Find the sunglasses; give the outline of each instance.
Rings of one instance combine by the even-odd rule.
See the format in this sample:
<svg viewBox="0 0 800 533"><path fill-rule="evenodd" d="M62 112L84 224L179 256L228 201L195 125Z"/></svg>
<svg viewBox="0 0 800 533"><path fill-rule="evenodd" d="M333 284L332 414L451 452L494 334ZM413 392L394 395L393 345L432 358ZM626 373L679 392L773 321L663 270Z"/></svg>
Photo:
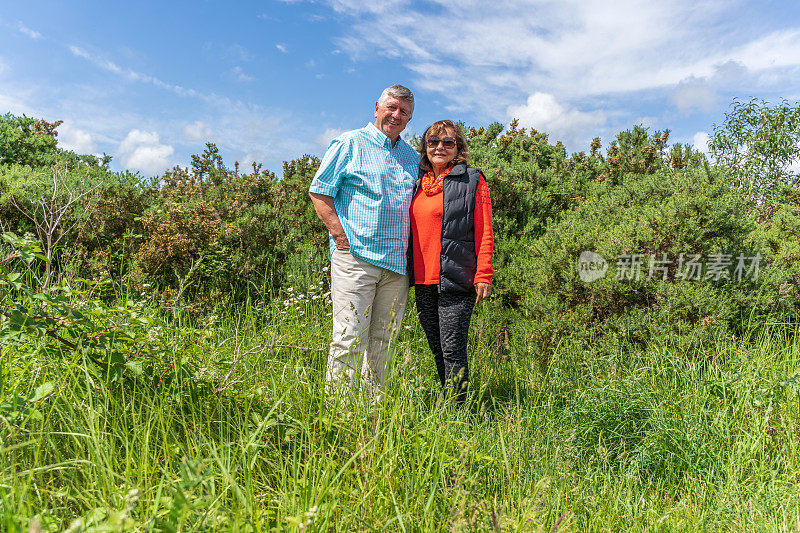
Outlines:
<svg viewBox="0 0 800 533"><path fill-rule="evenodd" d="M426 140L428 148L433 148L437 147L439 143L442 143L443 147L447 149L454 148L456 145L456 139L449 137L445 137L443 140L436 136L431 136Z"/></svg>

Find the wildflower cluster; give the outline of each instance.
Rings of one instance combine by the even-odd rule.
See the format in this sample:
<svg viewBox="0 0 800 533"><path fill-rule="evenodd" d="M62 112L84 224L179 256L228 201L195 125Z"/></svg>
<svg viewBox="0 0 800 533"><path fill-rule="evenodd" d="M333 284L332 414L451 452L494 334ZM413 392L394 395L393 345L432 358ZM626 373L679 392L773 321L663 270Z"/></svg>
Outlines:
<svg viewBox="0 0 800 533"><path fill-rule="evenodd" d="M284 298L279 311L281 315L288 316L303 317L310 313L312 307L321 304L326 307L331 303L331 294L330 290L325 291L324 287L322 283L310 284L306 293L298 291L292 286L285 289Z"/></svg>

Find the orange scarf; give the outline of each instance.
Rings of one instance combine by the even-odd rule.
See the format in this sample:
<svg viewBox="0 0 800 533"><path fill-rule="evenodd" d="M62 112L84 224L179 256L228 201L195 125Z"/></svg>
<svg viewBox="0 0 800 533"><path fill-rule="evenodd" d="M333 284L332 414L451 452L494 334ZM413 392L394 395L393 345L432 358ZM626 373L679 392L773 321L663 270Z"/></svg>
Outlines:
<svg viewBox="0 0 800 533"><path fill-rule="evenodd" d="M435 177L433 170L428 171L423 177L421 186L426 195L431 196L437 194L443 190L443 179L450 173L454 166L450 166L437 177Z"/></svg>

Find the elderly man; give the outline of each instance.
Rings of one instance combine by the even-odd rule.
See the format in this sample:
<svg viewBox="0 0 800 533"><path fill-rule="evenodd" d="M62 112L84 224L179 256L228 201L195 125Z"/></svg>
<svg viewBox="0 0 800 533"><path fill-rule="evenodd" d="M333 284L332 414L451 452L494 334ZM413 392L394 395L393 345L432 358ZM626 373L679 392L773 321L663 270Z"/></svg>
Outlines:
<svg viewBox="0 0 800 533"><path fill-rule="evenodd" d="M411 91L400 84L385 89L375 104L375 121L360 129L347 132L332 141L312 182L309 192L317 214L330 233L333 316L333 335L327 362L326 378L329 392L339 392L344 384L356 390L362 377L370 386L373 394L378 400L387 372L390 346L397 334L405 309L408 292L405 255L409 233L409 207L419 164L419 154L399 136L414 113L414 98Z"/></svg>

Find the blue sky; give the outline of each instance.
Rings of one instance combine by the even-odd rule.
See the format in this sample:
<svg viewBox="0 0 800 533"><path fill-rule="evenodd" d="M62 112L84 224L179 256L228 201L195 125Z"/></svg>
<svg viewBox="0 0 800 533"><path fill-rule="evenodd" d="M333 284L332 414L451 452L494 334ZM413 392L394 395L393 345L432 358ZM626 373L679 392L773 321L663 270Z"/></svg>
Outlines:
<svg viewBox="0 0 800 533"><path fill-rule="evenodd" d="M282 161L308 154L322 155L331 137L373 121L374 102L385 86L399 82L414 90L418 103L406 134L421 133L430 122L446 117L477 126L519 118L522 126L533 127L565 142L569 151L586 150L592 137L600 136L604 146L620 131L641 123L653 130L671 128L671 141L702 145L715 124L721 122L732 98L800 101L800 8L793 1L687 1L495 0L365 1L350 0L184 1L138 2L46 1L16 2L0 0L0 111L62 121L59 145L83 153L113 154L112 168L138 170L144 175L155 175L176 164L184 165L210 141L217 143L227 163L256 161L281 175Z"/></svg>

